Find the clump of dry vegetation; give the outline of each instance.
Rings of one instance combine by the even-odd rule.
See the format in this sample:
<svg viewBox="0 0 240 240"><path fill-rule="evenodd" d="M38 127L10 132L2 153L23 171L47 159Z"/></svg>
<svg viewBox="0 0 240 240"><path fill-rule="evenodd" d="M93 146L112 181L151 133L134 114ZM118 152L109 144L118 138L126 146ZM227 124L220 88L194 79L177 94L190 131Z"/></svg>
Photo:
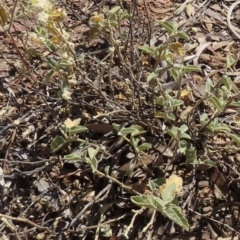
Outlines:
<svg viewBox="0 0 240 240"><path fill-rule="evenodd" d="M222 208L239 207L232 189L236 190L238 165L232 158L238 158L240 144L239 129L223 121L230 113L238 114L239 102L239 90L231 78L231 74L238 64L236 59L237 47L229 43L222 68L207 72L200 60L203 51L211 49L212 40L206 39L193 51L194 35L197 30L192 26L185 28L181 23L169 18L153 19L148 10L168 13L168 8L157 10L141 3L125 1L115 1L69 3L63 1L37 0L22 1L18 0L11 4L7 1L0 4L1 42L1 66L0 155L0 187L2 195L0 220L1 238L6 239L133 239L171 239L179 235L198 234L204 229L207 234L222 237L233 235L239 236L239 228L232 222L227 224L216 214ZM186 12L186 16L191 17L194 7L189 2L175 7L177 16ZM233 175L226 179L226 169L231 169ZM207 184L202 188L197 184L204 179ZM211 229L214 222L219 231ZM203 212L207 206L211 210L207 213ZM143 15L138 14L142 5Z"/></svg>

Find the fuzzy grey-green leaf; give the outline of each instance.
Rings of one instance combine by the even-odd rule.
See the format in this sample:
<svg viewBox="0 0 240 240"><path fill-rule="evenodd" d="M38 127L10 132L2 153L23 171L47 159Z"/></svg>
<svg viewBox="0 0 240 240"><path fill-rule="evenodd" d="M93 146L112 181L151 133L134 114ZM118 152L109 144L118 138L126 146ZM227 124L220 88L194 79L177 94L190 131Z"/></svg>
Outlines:
<svg viewBox="0 0 240 240"><path fill-rule="evenodd" d="M165 192L164 190L162 196L161 194L162 198L162 199L166 205L170 203L174 200L175 196L176 186L177 185L173 182L167 185L167 189L165 189Z"/></svg>
<svg viewBox="0 0 240 240"><path fill-rule="evenodd" d="M147 46L141 46L138 48L142 51L151 55L154 55L155 53L155 49L151 47Z"/></svg>
<svg viewBox="0 0 240 240"><path fill-rule="evenodd" d="M216 96L213 96L209 98L209 101L216 109L221 111L223 108L223 107L219 100Z"/></svg>
<svg viewBox="0 0 240 240"><path fill-rule="evenodd" d="M189 231L189 227L190 227L187 220L181 211L181 209L177 206L174 204L170 204L167 209L164 209L163 214L175 223L187 231Z"/></svg>
<svg viewBox="0 0 240 240"><path fill-rule="evenodd" d="M185 66L184 67L184 71L185 73L200 72L202 71L200 67L199 66L191 65L187 65Z"/></svg>
<svg viewBox="0 0 240 240"><path fill-rule="evenodd" d="M169 23L171 22L163 21L158 21L159 24L167 31L169 35L172 35L173 34L175 29L173 24Z"/></svg>
<svg viewBox="0 0 240 240"><path fill-rule="evenodd" d="M240 137L236 136L235 134L231 134L231 136L232 140L236 143L239 148L240 146Z"/></svg>
<svg viewBox="0 0 240 240"><path fill-rule="evenodd" d="M152 147L151 144L147 143L144 143L138 146L138 147L140 151L142 151L150 149Z"/></svg>
<svg viewBox="0 0 240 240"><path fill-rule="evenodd" d="M74 161L82 159L81 158L81 157L80 153L76 152L66 155L64 155L64 160L70 161Z"/></svg>
<svg viewBox="0 0 240 240"><path fill-rule="evenodd" d="M52 152L56 152L58 150L62 147L63 147L66 142L66 141L63 137L59 136L56 136L51 143L50 148Z"/></svg>
<svg viewBox="0 0 240 240"><path fill-rule="evenodd" d="M82 126L75 126L69 129L69 134L70 136L80 133L84 132L88 130L86 127Z"/></svg>

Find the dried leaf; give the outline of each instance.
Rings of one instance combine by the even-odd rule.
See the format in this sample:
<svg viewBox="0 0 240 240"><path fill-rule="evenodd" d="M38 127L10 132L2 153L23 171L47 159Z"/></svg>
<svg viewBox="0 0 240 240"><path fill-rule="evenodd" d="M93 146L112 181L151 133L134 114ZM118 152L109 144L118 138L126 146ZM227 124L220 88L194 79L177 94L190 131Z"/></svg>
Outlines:
<svg viewBox="0 0 240 240"><path fill-rule="evenodd" d="M69 118L67 118L64 122L64 123L67 128L71 128L79 125L79 124L81 120L80 118L73 120L73 121Z"/></svg>
<svg viewBox="0 0 240 240"><path fill-rule="evenodd" d="M178 55L182 57L184 57L186 53L184 46L180 43L179 42L175 42L175 43L170 44L170 46L169 46L171 50L172 50Z"/></svg>
<svg viewBox="0 0 240 240"><path fill-rule="evenodd" d="M213 24L211 23L207 23L206 26L209 32L211 32L213 28Z"/></svg>
<svg viewBox="0 0 240 240"><path fill-rule="evenodd" d="M7 23L9 19L8 14L5 8L0 4L0 22L3 26Z"/></svg>
<svg viewBox="0 0 240 240"><path fill-rule="evenodd" d="M159 192L162 194L160 195L164 195L167 190L168 192L168 187L173 183L174 183L176 187L175 188L175 194L177 194L181 192L183 184L183 182L182 178L178 176L173 174L174 175L171 175L167 180L166 178L166 183L162 185L159 188Z"/></svg>
<svg viewBox="0 0 240 240"><path fill-rule="evenodd" d="M210 6L210 8L217 11L222 12L222 8L218 5L220 4L214 4Z"/></svg>
<svg viewBox="0 0 240 240"><path fill-rule="evenodd" d="M99 14L95 13L94 16L93 15L90 19L91 22L98 23L103 23L104 21L104 15L103 14Z"/></svg>
<svg viewBox="0 0 240 240"><path fill-rule="evenodd" d="M190 93L187 89L183 89L181 92L180 98L183 99L184 98L188 98L190 94Z"/></svg>
<svg viewBox="0 0 240 240"><path fill-rule="evenodd" d="M117 95L116 98L120 100L126 100L127 99L126 96L125 96L121 93Z"/></svg>
<svg viewBox="0 0 240 240"><path fill-rule="evenodd" d="M195 14L195 9L193 5L189 4L188 4L186 8L186 12L189 17L196 15Z"/></svg>
<svg viewBox="0 0 240 240"><path fill-rule="evenodd" d="M161 8L156 8L150 5L149 7L152 12L162 14L166 13L170 11L172 11L176 8L169 8L165 9Z"/></svg>

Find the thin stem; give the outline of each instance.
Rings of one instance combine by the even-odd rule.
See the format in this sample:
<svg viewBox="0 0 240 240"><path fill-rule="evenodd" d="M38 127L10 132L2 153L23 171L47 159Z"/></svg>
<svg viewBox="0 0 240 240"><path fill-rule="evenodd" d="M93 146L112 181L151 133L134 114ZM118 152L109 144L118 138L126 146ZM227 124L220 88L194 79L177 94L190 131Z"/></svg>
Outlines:
<svg viewBox="0 0 240 240"><path fill-rule="evenodd" d="M116 179L106 174L101 172L98 170L96 170L95 173L96 174L99 176L104 177L110 180L115 183L116 183L121 187L129 192L132 192L137 195L141 196L142 194L135 190L133 188L126 185L122 183Z"/></svg>
<svg viewBox="0 0 240 240"><path fill-rule="evenodd" d="M49 228L45 227L43 227L35 223L28 219L19 217L14 217L6 215L0 213L0 218L5 218L15 221L26 223L32 226L37 228L37 229L45 231L49 233L51 233L51 230Z"/></svg>

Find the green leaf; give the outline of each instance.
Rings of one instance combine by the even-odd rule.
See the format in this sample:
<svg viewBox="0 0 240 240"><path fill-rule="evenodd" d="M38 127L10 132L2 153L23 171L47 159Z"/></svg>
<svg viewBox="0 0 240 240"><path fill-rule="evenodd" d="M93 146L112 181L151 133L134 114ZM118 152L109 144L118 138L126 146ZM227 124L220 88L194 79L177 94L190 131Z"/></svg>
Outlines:
<svg viewBox="0 0 240 240"><path fill-rule="evenodd" d="M215 167L216 165L217 164L209 159L207 159L205 160L200 163L208 166L211 167Z"/></svg>
<svg viewBox="0 0 240 240"><path fill-rule="evenodd" d="M223 124L218 124L215 129L215 131L222 131L229 132L232 130L227 126L229 125Z"/></svg>
<svg viewBox="0 0 240 240"><path fill-rule="evenodd" d="M182 124L184 125L181 125L179 129L180 129L181 133L184 133L188 131L188 126L186 124Z"/></svg>
<svg viewBox="0 0 240 240"><path fill-rule="evenodd" d="M160 67L159 67L155 69L154 72L155 74L159 74L160 72L164 70L164 68Z"/></svg>
<svg viewBox="0 0 240 240"><path fill-rule="evenodd" d="M185 153L186 157L186 163L191 164L198 164L199 162L197 159L196 149L195 148L191 146L192 147L189 147L186 151L186 155Z"/></svg>
<svg viewBox="0 0 240 240"><path fill-rule="evenodd" d="M176 184L172 182L173 183L168 184L167 186L168 186L166 190L165 188L165 192L164 190L162 195L161 195L165 205L166 205L172 202L174 199L176 195L175 193L176 191Z"/></svg>
<svg viewBox="0 0 240 240"><path fill-rule="evenodd" d="M213 85L211 81L206 81L206 93L210 94L212 89Z"/></svg>
<svg viewBox="0 0 240 240"><path fill-rule="evenodd" d="M138 136L142 134L146 133L146 132L142 126L137 125L134 125L130 127L134 129L134 130L135 131L131 132L131 136L134 137Z"/></svg>
<svg viewBox="0 0 240 240"><path fill-rule="evenodd" d="M215 122L210 122L208 126L207 127L208 130L212 132L214 132L216 127L214 123Z"/></svg>
<svg viewBox="0 0 240 240"><path fill-rule="evenodd" d="M223 101L224 93L222 87L225 87L226 90L226 87L224 86L222 86L216 90L216 94L214 95L220 100L218 101L222 104L226 103Z"/></svg>
<svg viewBox="0 0 240 240"><path fill-rule="evenodd" d="M69 129L69 134L70 136L84 132L88 130L86 127L82 126L75 126Z"/></svg>
<svg viewBox="0 0 240 240"><path fill-rule="evenodd" d="M46 77L46 81L49 82L53 75L55 71L52 69L51 69L47 72Z"/></svg>
<svg viewBox="0 0 240 240"><path fill-rule="evenodd" d="M47 37L47 31L43 28L40 26L35 26L35 30L37 34L43 37Z"/></svg>
<svg viewBox="0 0 240 240"><path fill-rule="evenodd" d="M73 64L65 60L60 60L57 65L58 69L59 67L72 66Z"/></svg>
<svg viewBox="0 0 240 240"><path fill-rule="evenodd" d="M47 38L44 42L45 45L50 51L55 52L56 50L56 48L54 44L48 39Z"/></svg>
<svg viewBox="0 0 240 240"><path fill-rule="evenodd" d="M59 129L62 134L64 135L68 134L68 128L64 125L66 124L62 124Z"/></svg>
<svg viewBox="0 0 240 240"><path fill-rule="evenodd" d="M217 110L222 111L223 110L223 106L220 102L218 98L215 96L213 96L208 99L208 100Z"/></svg>
<svg viewBox="0 0 240 240"><path fill-rule="evenodd" d="M95 158L92 154L91 157L92 157L91 160L88 156L87 158L87 153L89 154L89 150L88 148L88 153L86 150L84 153L84 157L83 155L84 162L85 162L92 168L92 172L95 173L97 169L98 165L98 163L96 157Z"/></svg>
<svg viewBox="0 0 240 240"><path fill-rule="evenodd" d="M173 68L169 69L169 74L173 77L174 81L178 81L180 77L180 72L177 70Z"/></svg>
<svg viewBox="0 0 240 240"><path fill-rule="evenodd" d="M232 102L230 105L230 107L233 107L240 108L240 102Z"/></svg>
<svg viewBox="0 0 240 240"><path fill-rule="evenodd" d="M239 137L234 134L230 134L230 135L232 139L237 145L239 148L240 146L240 137Z"/></svg>
<svg viewBox="0 0 240 240"><path fill-rule="evenodd" d="M93 157L91 160L90 166L91 166L93 174L94 173L95 173L98 167L98 163L96 157Z"/></svg>
<svg viewBox="0 0 240 240"><path fill-rule="evenodd" d="M110 20L109 22L108 20L109 25L112 27L118 26L118 21L114 20Z"/></svg>
<svg viewBox="0 0 240 240"><path fill-rule="evenodd" d="M152 146L152 145L148 143L144 143L140 145L139 144L138 148L141 152L142 151L150 149Z"/></svg>
<svg viewBox="0 0 240 240"><path fill-rule="evenodd" d="M154 191L155 191L155 190L157 187L156 183L152 180L149 180L148 184L151 190Z"/></svg>
<svg viewBox="0 0 240 240"><path fill-rule="evenodd" d="M166 21L158 21L158 22L168 33L170 37L172 34L174 34L175 29L173 24L170 23Z"/></svg>
<svg viewBox="0 0 240 240"><path fill-rule="evenodd" d="M177 107L183 104L184 102L181 100L177 99L173 99L172 103L172 107Z"/></svg>
<svg viewBox="0 0 240 240"><path fill-rule="evenodd" d="M96 155L98 151L95 149L91 147L87 149L89 158L90 158L90 160L94 158Z"/></svg>
<svg viewBox="0 0 240 240"><path fill-rule="evenodd" d="M185 140L181 140L179 143L179 149L180 153L185 153L187 148L187 142Z"/></svg>
<svg viewBox="0 0 240 240"><path fill-rule="evenodd" d="M185 40L189 40L189 36L184 32L183 31L179 31L176 33L176 37L177 37L181 38Z"/></svg>
<svg viewBox="0 0 240 240"><path fill-rule="evenodd" d="M108 175L109 175L110 166L107 166L104 168L104 172Z"/></svg>
<svg viewBox="0 0 240 240"><path fill-rule="evenodd" d="M119 131L123 134L121 135L125 135L133 133L135 130L135 128L134 127L130 127L126 128L124 127Z"/></svg>
<svg viewBox="0 0 240 240"><path fill-rule="evenodd" d="M64 160L72 161L81 160L81 154L79 152L75 152L67 155L64 155Z"/></svg>
<svg viewBox="0 0 240 240"><path fill-rule="evenodd" d="M174 69L178 71L181 71L181 74L183 69L184 71L184 65L183 64L175 63L173 66Z"/></svg>
<svg viewBox="0 0 240 240"><path fill-rule="evenodd" d="M186 139L190 140L191 138L192 137L188 134L184 133L181 134L181 139L184 138L182 139Z"/></svg>
<svg viewBox="0 0 240 240"><path fill-rule="evenodd" d="M107 14L108 18L112 18L115 17L115 16L119 11L121 8L120 6L116 6L109 10L109 12Z"/></svg>
<svg viewBox="0 0 240 240"><path fill-rule="evenodd" d="M223 75L220 80L227 88L229 91L232 89L232 84L231 80L228 76L224 75Z"/></svg>
<svg viewBox="0 0 240 240"><path fill-rule="evenodd" d="M208 114L204 113L200 115L200 122L203 122L208 118Z"/></svg>
<svg viewBox="0 0 240 240"><path fill-rule="evenodd" d="M170 50L165 50L164 53L161 53L161 60L165 60L168 64L168 68L173 65L175 58L174 60L175 54L169 51Z"/></svg>
<svg viewBox="0 0 240 240"><path fill-rule="evenodd" d="M125 176L126 176L130 177L133 172L136 165L137 160L135 159L137 158L135 158L131 160L129 166L124 175Z"/></svg>
<svg viewBox="0 0 240 240"><path fill-rule="evenodd" d="M167 120L174 121L176 120L175 115L172 113L170 113L166 112L166 116Z"/></svg>
<svg viewBox="0 0 240 240"><path fill-rule="evenodd" d="M184 66L184 71L185 73L200 72L202 71L200 67L193 65L186 65L188 66Z"/></svg>
<svg viewBox="0 0 240 240"><path fill-rule="evenodd" d="M157 97L155 100L156 104L162 106L164 105L164 100L163 96L159 96L161 97Z"/></svg>
<svg viewBox="0 0 240 240"><path fill-rule="evenodd" d="M28 56L33 57L42 57L43 56L42 52L36 49L32 48L28 48L27 50L26 48L26 52Z"/></svg>
<svg viewBox="0 0 240 240"><path fill-rule="evenodd" d="M143 195L141 196L133 196L131 197L131 201L135 204L141 207L151 208L152 209L156 210L160 212L162 212L165 205L165 204L160 198L153 195Z"/></svg>
<svg viewBox="0 0 240 240"><path fill-rule="evenodd" d="M138 145L139 139L137 138L131 137L130 140L131 145L133 146L136 152L139 152Z"/></svg>
<svg viewBox="0 0 240 240"><path fill-rule="evenodd" d="M129 19L130 15L125 11L121 14L121 17L120 15L121 20L124 20Z"/></svg>
<svg viewBox="0 0 240 240"><path fill-rule="evenodd" d="M59 136L56 136L51 143L50 148L52 153L56 152L57 151L61 148L63 147L66 142L66 141L63 137Z"/></svg>
<svg viewBox="0 0 240 240"><path fill-rule="evenodd" d="M170 204L167 209L164 209L163 214L179 226L186 230L187 231L189 231L189 225L187 220L181 211L181 209L177 206L174 204Z"/></svg>
<svg viewBox="0 0 240 240"><path fill-rule="evenodd" d="M229 95L230 90L224 85L222 87L221 85L222 97L222 101L224 104L228 101Z"/></svg>
<svg viewBox="0 0 240 240"><path fill-rule="evenodd" d="M166 129L167 132L172 138L177 139L180 137L178 133L178 131L179 131L177 127L174 126L170 129Z"/></svg>
<svg viewBox="0 0 240 240"><path fill-rule="evenodd" d="M58 63L58 62L51 58L46 58L47 62L47 63L51 68L55 69Z"/></svg>
<svg viewBox="0 0 240 240"><path fill-rule="evenodd" d="M153 80L153 79L157 79L158 76L159 75L154 72L153 72L149 74L147 78L147 82L149 82Z"/></svg>
<svg viewBox="0 0 240 240"><path fill-rule="evenodd" d="M146 45L145 46L141 46L138 48L142 51L151 55L154 55L155 53L155 48L150 47Z"/></svg>
<svg viewBox="0 0 240 240"><path fill-rule="evenodd" d="M123 128L124 125L122 124L123 125L113 123L112 125L114 129L118 132L119 132L121 128Z"/></svg>
<svg viewBox="0 0 240 240"><path fill-rule="evenodd" d="M235 62L234 58L229 54L227 54L226 63L227 68L231 67Z"/></svg>
<svg viewBox="0 0 240 240"><path fill-rule="evenodd" d="M82 53L78 56L78 58L80 62L84 61L85 57L85 55L86 54Z"/></svg>

